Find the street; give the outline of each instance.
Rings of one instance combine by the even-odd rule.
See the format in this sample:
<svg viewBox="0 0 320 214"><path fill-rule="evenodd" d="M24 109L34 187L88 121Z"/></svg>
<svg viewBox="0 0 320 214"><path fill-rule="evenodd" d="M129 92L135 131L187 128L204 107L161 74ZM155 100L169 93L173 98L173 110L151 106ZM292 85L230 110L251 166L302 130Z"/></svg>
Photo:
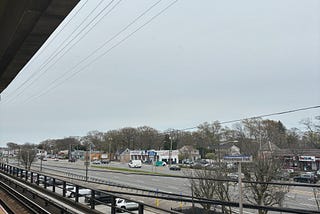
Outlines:
<svg viewBox="0 0 320 214"><path fill-rule="evenodd" d="M88 177L100 179L111 182L115 184L128 186L158 192L163 192L186 195L191 195L190 186L189 181L185 178L180 178L156 176L132 174L129 172L121 171L117 172L107 171L96 167L90 166L88 172ZM290 187L290 192L287 194L283 203L283 207L290 208L317 210L316 202L315 201L312 188L306 187ZM71 173L84 176L85 174L85 167L83 161L78 161L74 163L70 163L64 160L55 161L51 160L41 162L45 172L50 172L50 167L53 171L50 173L57 173L56 169L60 171L61 175L66 175L66 173ZM185 171L190 169L183 169L180 171L170 171L168 167L156 167L149 165L143 165L141 169L136 169L150 172L154 172L173 175L185 175ZM128 169L128 165L124 163L114 162L107 165L108 167L112 167ZM34 169L39 169L40 163L39 161L34 164ZM237 185L234 185L233 192L237 195L238 190ZM67 170L62 167L68 167L73 168ZM255 213L249 210L245 211L249 213Z"/></svg>

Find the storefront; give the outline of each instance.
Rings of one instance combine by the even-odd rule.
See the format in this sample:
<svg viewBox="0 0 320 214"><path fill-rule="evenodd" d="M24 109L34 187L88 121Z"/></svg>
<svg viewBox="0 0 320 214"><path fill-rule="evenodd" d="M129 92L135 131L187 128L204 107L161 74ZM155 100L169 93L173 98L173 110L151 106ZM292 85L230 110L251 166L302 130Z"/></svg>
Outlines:
<svg viewBox="0 0 320 214"><path fill-rule="evenodd" d="M179 151L177 150L171 150L173 151L167 150L134 150L130 151L130 160L140 160L143 162L154 163L152 162L159 161L163 161L167 163L169 163L170 162L169 160L171 159L171 163L177 163L179 162L179 158L178 157Z"/></svg>
<svg viewBox="0 0 320 214"><path fill-rule="evenodd" d="M286 168L292 168L296 170L303 171L315 171L320 169L320 150L318 149L297 149L293 150L287 149L283 149L276 151L272 154L278 158L283 161L283 167Z"/></svg>
<svg viewBox="0 0 320 214"><path fill-rule="evenodd" d="M299 163L299 168L303 170L304 171L306 171L317 170L316 157L314 156L300 156L298 157Z"/></svg>

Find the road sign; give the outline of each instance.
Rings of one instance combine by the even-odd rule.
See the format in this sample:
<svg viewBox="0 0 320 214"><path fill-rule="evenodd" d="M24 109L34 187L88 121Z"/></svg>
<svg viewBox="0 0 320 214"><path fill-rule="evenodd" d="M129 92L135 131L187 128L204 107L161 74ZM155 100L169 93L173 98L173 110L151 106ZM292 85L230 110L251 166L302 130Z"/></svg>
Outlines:
<svg viewBox="0 0 320 214"><path fill-rule="evenodd" d="M229 162L252 162L252 156L242 155L231 155L227 156L224 156L223 159L224 161Z"/></svg>

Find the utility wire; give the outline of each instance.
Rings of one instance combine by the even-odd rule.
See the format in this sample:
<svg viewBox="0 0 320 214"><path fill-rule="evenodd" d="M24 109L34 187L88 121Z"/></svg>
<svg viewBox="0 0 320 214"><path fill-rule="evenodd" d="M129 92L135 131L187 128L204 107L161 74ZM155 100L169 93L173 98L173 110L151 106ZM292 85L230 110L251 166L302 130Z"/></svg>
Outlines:
<svg viewBox="0 0 320 214"><path fill-rule="evenodd" d="M317 106L313 106L301 108L290 110L279 112L267 114L265 114L257 116L250 117L241 119L231 120L227 121L219 122L219 124L227 124L231 123L240 122L245 120L256 119L266 117L280 115L291 113L302 111L306 111L307 110L320 108L320 105L315 105ZM197 126L193 127L186 128L180 129L175 130L177 131L184 131L189 130L196 129L199 127Z"/></svg>
<svg viewBox="0 0 320 214"><path fill-rule="evenodd" d="M73 71L83 63L97 52L103 48L109 43L116 38L122 33L135 23L146 14L153 8L163 0L159 0L154 4L137 17L120 31L113 36L97 48L91 52L85 57L81 60L73 67L67 72L66 72L51 82L50 82L47 90L50 90L50 86L54 86L55 82L59 81L61 79L65 76ZM51 88L54 89L55 87ZM42 93L46 93L46 90L45 92Z"/></svg>
<svg viewBox="0 0 320 214"><path fill-rule="evenodd" d="M76 75L82 71L96 61L107 54L115 48L117 47L132 36L138 31L140 30L151 22L167 10L177 2L179 0L176 0L170 4L163 9L155 15L152 17L146 22L135 30L129 34L117 43L108 49L108 50L94 58L88 63L82 67L77 71L72 74L68 77L62 81L50 88L50 86L44 91L40 94L32 97L24 102L27 102L33 99L36 99L48 93L62 84ZM56 79L53 81L55 82L62 77L60 77ZM81 63L86 60L87 59L85 59L81 61ZM100 49L101 47L97 48ZM158 3L157 1L156 5ZM128 27L127 25L126 29Z"/></svg>
<svg viewBox="0 0 320 214"><path fill-rule="evenodd" d="M68 25L74 18L83 8L86 4L87 4L88 0L86 0L81 6L72 16L55 34L52 38L53 39L48 40L46 47L48 47L57 37ZM13 95L22 87L34 77L41 69L39 69L38 72L35 72L27 79L12 92L12 96ZM38 58L45 49L46 48L41 48L33 58L32 56L32 58L23 69L23 70L27 69L34 60ZM57 50L61 45L56 49ZM9 100L6 102L10 101L10 97ZM49 56L48 60L50 58ZM71 34L70 37L72 34L71 32ZM42 66L44 63L41 65ZM11 99L12 101L12 98Z"/></svg>
<svg viewBox="0 0 320 214"><path fill-rule="evenodd" d="M97 14L94 17L94 18L90 20L90 22L85 25L74 37L69 40L67 40L58 47L42 65L38 71L38 73L49 64L50 62L54 61L51 65L44 70L39 76L32 80L32 82L27 86L30 86L37 80L41 77L51 68L55 65L57 61L63 57L64 55L70 51L70 49L80 42L87 34L90 30L98 24L106 15L110 14L110 12L123 0L120 0L105 14L93 25L84 33L83 32L83 31L87 29L89 25L99 17L115 0L112 0ZM100 5L104 0L101 0L91 12L86 16L84 20L87 20L92 14ZM80 26L84 24L84 22L81 23L81 24L76 27L73 31L70 36L72 36L77 30ZM15 96L16 97L22 94L25 91L21 91L20 93ZM57 56L63 51L64 51L64 53L58 57ZM72 42L77 38L79 38L79 39L75 42ZM81 37L80 38L78 37L83 33ZM61 49L62 44L64 44L64 45ZM67 48L66 52L64 50ZM33 73L36 75L37 73ZM70 45L72 43L74 44Z"/></svg>

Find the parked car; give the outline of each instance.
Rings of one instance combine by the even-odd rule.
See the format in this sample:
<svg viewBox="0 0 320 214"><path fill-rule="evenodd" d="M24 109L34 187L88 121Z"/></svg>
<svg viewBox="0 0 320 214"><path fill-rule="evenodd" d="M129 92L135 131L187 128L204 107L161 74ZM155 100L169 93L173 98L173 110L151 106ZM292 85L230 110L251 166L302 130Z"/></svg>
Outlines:
<svg viewBox="0 0 320 214"><path fill-rule="evenodd" d="M48 186L52 186L53 184L53 178L49 177L47 177L46 184ZM63 183L63 181L58 179L56 179L55 182L55 186L62 185ZM46 178L42 175L40 175L39 178L39 182L40 184L44 184L44 178ZM34 174L35 183L36 181L37 176L35 175Z"/></svg>
<svg viewBox="0 0 320 214"><path fill-rule="evenodd" d="M316 183L319 179L320 178L315 171L311 171L313 172L306 172L303 174L307 174L313 176L311 177L315 177L314 178L316 181Z"/></svg>
<svg viewBox="0 0 320 214"><path fill-rule="evenodd" d="M112 203L112 196L108 194L101 192L95 192L95 204L98 205L96 204L108 203ZM91 194L89 195L85 195L85 203L89 203L90 204L92 200Z"/></svg>
<svg viewBox="0 0 320 214"><path fill-rule="evenodd" d="M171 170L180 171L181 170L180 166L176 165L172 165L169 169Z"/></svg>
<svg viewBox="0 0 320 214"><path fill-rule="evenodd" d="M182 159L182 164L189 166L193 164L193 161L192 161L188 159L184 159L183 161Z"/></svg>
<svg viewBox="0 0 320 214"><path fill-rule="evenodd" d="M315 183L317 182L317 178L314 175L310 174L302 174L299 176L297 176L292 179L296 182L309 183Z"/></svg>
<svg viewBox="0 0 320 214"><path fill-rule="evenodd" d="M238 172L233 172L235 173L228 173L227 176L229 179L234 180L238 180L239 179L239 175ZM244 174L242 172L241 174L241 178L243 179L244 178Z"/></svg>
<svg viewBox="0 0 320 214"><path fill-rule="evenodd" d="M165 166L168 164L164 161L156 161L155 164L155 166Z"/></svg>
<svg viewBox="0 0 320 214"><path fill-rule="evenodd" d="M109 164L110 162L110 160L106 159L102 159L101 162L101 164Z"/></svg>
<svg viewBox="0 0 320 214"><path fill-rule="evenodd" d="M77 160L73 157L71 158L70 159L69 157L68 162L75 162Z"/></svg>
<svg viewBox="0 0 320 214"><path fill-rule="evenodd" d="M91 193L91 189L81 188L79 188L78 196L80 197L84 197L86 195L90 195ZM75 198L76 191L76 187L72 186L71 188L69 187L67 187L67 195L66 193L67 197L73 198L74 196Z"/></svg>
<svg viewBox="0 0 320 214"><path fill-rule="evenodd" d="M124 210L116 209L121 212L122 212L125 210L133 210L137 210L139 206L138 203L126 200L127 199L116 198L116 208L119 208L124 209Z"/></svg>
<svg viewBox="0 0 320 214"><path fill-rule="evenodd" d="M99 160L96 160L92 161L92 164L96 164L97 165L101 164L101 161Z"/></svg>

